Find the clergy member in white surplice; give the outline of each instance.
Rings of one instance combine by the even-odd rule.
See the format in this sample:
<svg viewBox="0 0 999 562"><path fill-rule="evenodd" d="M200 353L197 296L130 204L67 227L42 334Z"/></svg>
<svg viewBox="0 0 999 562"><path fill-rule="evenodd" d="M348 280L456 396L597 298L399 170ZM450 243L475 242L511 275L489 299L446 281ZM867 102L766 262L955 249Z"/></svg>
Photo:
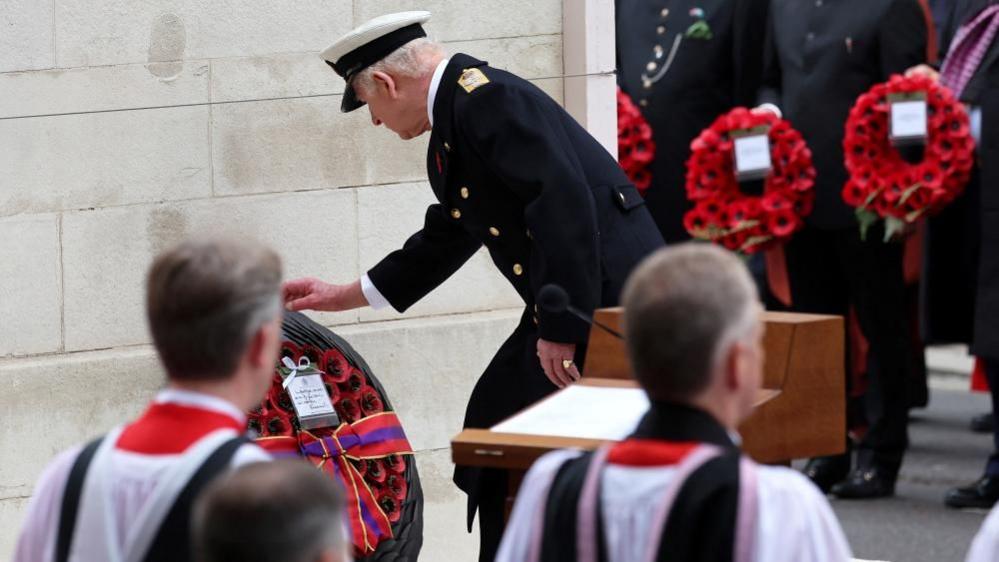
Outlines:
<svg viewBox="0 0 999 562"><path fill-rule="evenodd" d="M269 387L280 346L281 303L280 299L281 263L275 252L249 242L206 240L185 243L157 257L148 275L147 312L153 340L168 377L166 390L161 391L137 420L112 430L102 438L59 454L40 476L15 551L14 562L102 562L191 561L189 533L191 506L200 489L216 476L234 466L270 459L268 454L244 438L246 420L244 412L258 404Z"/></svg>
<svg viewBox="0 0 999 562"><path fill-rule="evenodd" d="M762 309L749 273L738 257L714 246L690 243L659 250L636 269L626 286L623 299L626 345L637 379L650 398L651 406L630 438L587 455L563 449L544 456L530 469L519 494L497 558L499 562L569 561L592 562L714 561L757 562L839 562L851 559L850 548L827 501L807 478L788 468L759 466L740 453L736 428L750 413L762 380ZM611 416L594 403L593 416Z"/></svg>
<svg viewBox="0 0 999 562"><path fill-rule="evenodd" d="M999 506L992 509L974 538L967 555L966 562L999 562Z"/></svg>

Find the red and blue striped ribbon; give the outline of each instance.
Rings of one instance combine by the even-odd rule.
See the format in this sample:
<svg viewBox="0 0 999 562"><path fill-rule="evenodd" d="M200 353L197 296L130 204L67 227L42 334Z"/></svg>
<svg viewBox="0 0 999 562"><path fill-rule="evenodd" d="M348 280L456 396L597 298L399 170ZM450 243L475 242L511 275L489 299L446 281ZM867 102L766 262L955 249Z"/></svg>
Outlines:
<svg viewBox="0 0 999 562"><path fill-rule="evenodd" d="M351 424L341 424L332 435L318 436L302 430L297 437L267 437L258 439L258 443L276 457L300 456L304 457L342 483L346 493L354 545L363 552L373 552L381 540L392 537L391 522L378 504L373 492L364 481L363 476L348 459L378 459L393 455L412 454L412 449L396 415L389 411L361 419Z"/></svg>

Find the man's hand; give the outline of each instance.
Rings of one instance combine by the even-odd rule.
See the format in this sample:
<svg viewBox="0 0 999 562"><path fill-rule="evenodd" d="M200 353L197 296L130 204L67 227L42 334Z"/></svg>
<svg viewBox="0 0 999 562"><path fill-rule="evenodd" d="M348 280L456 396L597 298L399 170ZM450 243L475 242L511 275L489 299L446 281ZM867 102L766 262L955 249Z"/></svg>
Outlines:
<svg viewBox="0 0 999 562"><path fill-rule="evenodd" d="M765 114L769 113L775 116L779 119L782 118L782 113L779 107L772 103L763 103L752 109L751 108L751 113L756 114Z"/></svg>
<svg viewBox="0 0 999 562"><path fill-rule="evenodd" d="M576 344L553 342L539 338L537 344L537 354L542 367L546 375L556 387L563 388L581 377L575 363L570 363L567 369L563 361L573 362Z"/></svg>
<svg viewBox="0 0 999 562"><path fill-rule="evenodd" d="M368 303L363 294L359 280L347 285L333 285L314 278L303 278L285 282L282 288L283 301L286 309L293 311L309 310L326 311L342 311L367 306Z"/></svg>
<svg viewBox="0 0 999 562"><path fill-rule="evenodd" d="M925 76L934 81L939 81L939 72L935 69L925 64L920 64L909 69L905 72L905 76L909 77L917 75Z"/></svg>

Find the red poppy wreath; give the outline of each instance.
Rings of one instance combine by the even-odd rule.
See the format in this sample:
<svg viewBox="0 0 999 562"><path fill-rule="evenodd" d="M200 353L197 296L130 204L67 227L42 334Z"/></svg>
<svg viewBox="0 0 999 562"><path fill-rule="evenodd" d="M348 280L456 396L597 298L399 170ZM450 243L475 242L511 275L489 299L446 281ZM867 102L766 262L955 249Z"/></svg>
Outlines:
<svg viewBox="0 0 999 562"><path fill-rule="evenodd" d="M692 154L687 163L686 196L695 206L684 215L684 226L693 237L718 243L731 250L746 254L752 254L784 243L804 225L804 218L811 213L814 202L813 188L815 176L811 152L800 134L787 122L768 112L752 112L745 108L735 108L717 119L691 143ZM771 167L765 178L762 195L751 195L743 192L736 174L734 156L735 139L740 131L765 131L769 142Z"/></svg>
<svg viewBox="0 0 999 562"><path fill-rule="evenodd" d="M399 559L416 559L422 542L422 494L411 449L400 421L394 413L383 388L359 355L341 338L299 313L288 313L284 319L281 361L273 376L270 390L262 402L248 414L248 429L260 445L276 457L302 458L342 485L347 498L347 510L355 556L360 561ZM315 369L336 413L337 424L312 429L305 429L285 384L292 376L287 367Z"/></svg>
<svg viewBox="0 0 999 562"><path fill-rule="evenodd" d="M858 98L847 119L844 141L845 164L849 177L842 191L843 201L855 208L862 234L880 219L885 219L885 240L889 239L923 216L939 211L961 193L970 176L973 163L974 144L969 128L969 119L963 107L948 89L923 76L905 77L896 74L889 81L876 85ZM926 137L922 160L916 163L908 163L892 144L889 137L890 100L901 95L926 100Z"/></svg>
<svg viewBox="0 0 999 562"><path fill-rule="evenodd" d="M653 140L651 127L628 95L618 88L617 94L618 130L618 142L619 162L628 177L643 196L651 183L651 174L648 168L655 156L655 145Z"/></svg>

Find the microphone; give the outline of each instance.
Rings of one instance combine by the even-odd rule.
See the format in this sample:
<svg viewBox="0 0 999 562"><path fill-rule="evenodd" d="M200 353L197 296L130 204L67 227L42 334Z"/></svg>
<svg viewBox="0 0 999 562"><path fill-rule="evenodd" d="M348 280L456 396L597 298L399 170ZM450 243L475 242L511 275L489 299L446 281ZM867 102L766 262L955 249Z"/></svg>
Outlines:
<svg viewBox="0 0 999 562"><path fill-rule="evenodd" d="M569 295L561 286L554 284L547 284L540 289L538 296L538 303L545 311L555 314L560 314L568 312L592 326L596 326L617 338L623 340L624 338L619 332L595 320L589 315L572 306Z"/></svg>

